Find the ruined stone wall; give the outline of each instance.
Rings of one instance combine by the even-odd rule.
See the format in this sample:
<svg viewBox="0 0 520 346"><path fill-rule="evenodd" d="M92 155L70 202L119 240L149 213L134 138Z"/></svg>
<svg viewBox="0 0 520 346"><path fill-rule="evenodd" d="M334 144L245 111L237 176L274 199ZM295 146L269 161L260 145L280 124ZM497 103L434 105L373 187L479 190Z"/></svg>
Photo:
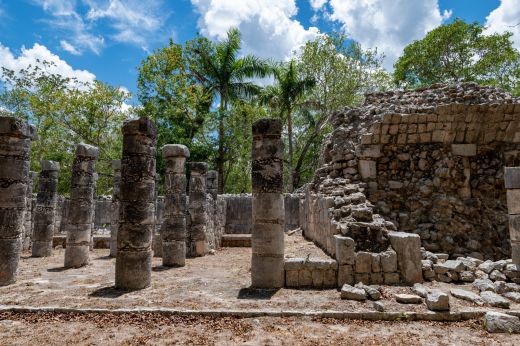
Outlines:
<svg viewBox="0 0 520 346"><path fill-rule="evenodd" d="M497 89L468 83L454 86L434 86L430 89L408 92L393 92L367 95L365 106L337 112L332 118L334 129L323 144L320 163L312 186L312 193L335 199L333 203L329 201L329 211L343 234L359 233L354 230L361 226L367 232L373 229L362 224L385 218L379 223L387 230L394 228L420 235L424 248L434 252L445 252L454 257L466 255L487 259L508 258L510 253L503 173L504 166L517 166L520 159L520 101ZM358 196L351 202L354 193ZM382 246L386 242L377 240ZM365 197L367 202L359 203Z"/></svg>

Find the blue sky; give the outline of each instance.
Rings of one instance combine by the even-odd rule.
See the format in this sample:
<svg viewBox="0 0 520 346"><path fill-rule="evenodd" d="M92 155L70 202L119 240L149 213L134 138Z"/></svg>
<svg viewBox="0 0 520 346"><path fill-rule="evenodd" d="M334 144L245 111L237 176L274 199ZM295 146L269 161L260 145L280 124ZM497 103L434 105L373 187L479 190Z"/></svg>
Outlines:
<svg viewBox="0 0 520 346"><path fill-rule="evenodd" d="M477 21L488 26L489 32L514 31L515 47L520 48L520 2L520 0L231 0L63 0L0 0L0 65L13 69L23 67L37 59L54 60L62 74L86 80L97 79L135 91L138 64L154 49L166 45L169 39L182 43L194 37L198 31L213 39L221 39L230 26L237 26L243 34L243 51L277 59L288 59L294 50L320 33L336 29L345 29L350 36L367 48L376 47L386 55L385 67L390 69L405 45L424 36L426 32L439 25L458 17L468 21Z"/></svg>

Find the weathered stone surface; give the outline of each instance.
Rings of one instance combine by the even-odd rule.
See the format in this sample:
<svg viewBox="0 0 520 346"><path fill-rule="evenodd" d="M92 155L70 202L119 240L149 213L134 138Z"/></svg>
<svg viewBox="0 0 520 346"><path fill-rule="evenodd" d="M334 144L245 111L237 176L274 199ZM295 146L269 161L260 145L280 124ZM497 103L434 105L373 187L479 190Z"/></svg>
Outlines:
<svg viewBox="0 0 520 346"><path fill-rule="evenodd" d="M520 292L506 292L502 294L504 295L503 296L508 299L516 303L520 303Z"/></svg>
<svg viewBox="0 0 520 346"><path fill-rule="evenodd" d="M112 168L114 173L113 182L113 189L111 205L111 223L110 236L111 234L110 243L110 257L116 257L117 253L117 237L119 226L119 220L120 198L121 170L121 160L112 160Z"/></svg>
<svg viewBox="0 0 520 346"><path fill-rule="evenodd" d="M395 251L391 249L388 250L381 253L380 252L380 256L382 269L385 273L396 272L398 268L397 267L397 255Z"/></svg>
<svg viewBox="0 0 520 346"><path fill-rule="evenodd" d="M505 188L508 189L520 189L520 167L505 167L504 170L504 178Z"/></svg>
<svg viewBox="0 0 520 346"><path fill-rule="evenodd" d="M358 273L371 273L372 258L371 254L367 252L357 252L355 256L355 272Z"/></svg>
<svg viewBox="0 0 520 346"><path fill-rule="evenodd" d="M445 268L450 271L458 272L459 273L465 270L466 268L465 264L461 261L457 260L448 260L443 263L439 264L441 266Z"/></svg>
<svg viewBox="0 0 520 346"><path fill-rule="evenodd" d="M488 332L493 333L506 333L510 334L515 333L520 333L520 318L515 316L510 315L503 313L492 311L486 313L484 320L484 324Z"/></svg>
<svg viewBox="0 0 520 346"><path fill-rule="evenodd" d="M436 311L448 311L450 308L449 300L449 296L445 293L439 290L432 290L427 294L426 299L426 304L429 310Z"/></svg>
<svg viewBox="0 0 520 346"><path fill-rule="evenodd" d="M29 170L29 160L31 144L31 139L37 138L35 128L22 120L17 118L0 116L0 123L0 239L0 286L8 285L15 282L22 244L22 238L24 227L24 213L27 206L26 199Z"/></svg>
<svg viewBox="0 0 520 346"><path fill-rule="evenodd" d="M473 282L473 286L474 286L479 289L479 291L483 292L484 291L490 291L494 292L496 289L492 281L488 279L477 279Z"/></svg>
<svg viewBox="0 0 520 346"><path fill-rule="evenodd" d="M162 150L166 165L165 181L164 185L165 195L164 199L165 203L164 218L161 229L162 245L162 257L164 266L184 266L186 255L186 212L187 206L185 166L185 162L189 155L189 149L183 145L176 144L164 145ZM201 201L195 201L195 205ZM198 209L193 212L201 212Z"/></svg>
<svg viewBox="0 0 520 346"><path fill-rule="evenodd" d="M253 211L251 281L252 286L258 288L278 288L284 286L284 203L282 194L283 188L283 145L281 139L282 122L277 119L261 119L253 124L252 175ZM312 284L312 274L310 274L310 284Z"/></svg>
<svg viewBox="0 0 520 346"><path fill-rule="evenodd" d="M481 292L481 297L484 302L489 305L493 307L497 307L504 308L508 309L510 304L506 299L499 295L493 292L489 291L485 291Z"/></svg>
<svg viewBox="0 0 520 346"><path fill-rule="evenodd" d="M155 124L147 118L126 121L123 126L123 152L121 162L120 227L118 233L118 248L116 260L115 287L122 289L132 290L145 288L151 284L152 251L151 246L153 233L155 229L154 206L155 175L156 140L157 130Z"/></svg>
<svg viewBox="0 0 520 346"><path fill-rule="evenodd" d="M92 229L92 223L94 211L94 199L96 179L95 174L95 165L99 151L96 147L82 143L77 145L75 156L72 167L71 188L69 208L66 228L67 236L67 243L65 252L64 265L65 268L78 268L89 264L89 253L91 241Z"/></svg>
<svg viewBox="0 0 520 346"><path fill-rule="evenodd" d="M340 265L347 264L355 264L355 243L352 238L346 237L339 235L334 236L336 248L336 259Z"/></svg>
<svg viewBox="0 0 520 346"><path fill-rule="evenodd" d="M36 200L36 206L34 214L33 231L32 257L47 257L52 255L52 246L57 199L58 198L57 191L59 163L52 161L42 161L41 166L41 171L39 175L39 188Z"/></svg>
<svg viewBox="0 0 520 346"><path fill-rule="evenodd" d="M189 165L190 169L189 200L188 212L190 219L188 231L188 241L187 256L192 257L198 257L206 255L209 251L209 244L207 235L208 207L206 199L206 176L208 169L207 163L201 162L190 162Z"/></svg>
<svg viewBox="0 0 520 346"><path fill-rule="evenodd" d="M461 289L453 288L451 289L450 290L450 294L454 297L472 302L478 305L483 305L484 303L480 296L477 294L473 292L467 290Z"/></svg>
<svg viewBox="0 0 520 346"><path fill-rule="evenodd" d="M405 304L421 304L422 302L422 300L420 296L408 294L397 294L396 293L395 298L398 303Z"/></svg>
<svg viewBox="0 0 520 346"><path fill-rule="evenodd" d="M376 311L380 312L384 312L385 311L385 307L383 303L379 301L374 301L373 303L373 307Z"/></svg>
<svg viewBox="0 0 520 346"><path fill-rule="evenodd" d="M366 293L364 289L354 287L350 285L346 284L342 286L341 291L341 299L354 300L363 301L367 299Z"/></svg>
<svg viewBox="0 0 520 346"><path fill-rule="evenodd" d="M401 232L390 232L389 234L390 242L397 255L398 265L399 271L404 282L411 285L415 283L422 283L423 279L421 265L422 256L420 250L421 244L420 237L416 234L412 234Z"/></svg>
<svg viewBox="0 0 520 346"><path fill-rule="evenodd" d="M372 300L377 300L381 299L381 293L378 288L377 286L372 286L366 285L361 282L355 285L356 289L357 288L363 289L365 292L367 297L371 299Z"/></svg>
<svg viewBox="0 0 520 346"><path fill-rule="evenodd" d="M469 156L475 156L477 153L477 148L476 144L452 144L452 153L455 155L468 157Z"/></svg>
<svg viewBox="0 0 520 346"><path fill-rule="evenodd" d="M415 294L423 298L427 298L425 297L427 296L429 291L424 285L417 283L413 285L412 290Z"/></svg>

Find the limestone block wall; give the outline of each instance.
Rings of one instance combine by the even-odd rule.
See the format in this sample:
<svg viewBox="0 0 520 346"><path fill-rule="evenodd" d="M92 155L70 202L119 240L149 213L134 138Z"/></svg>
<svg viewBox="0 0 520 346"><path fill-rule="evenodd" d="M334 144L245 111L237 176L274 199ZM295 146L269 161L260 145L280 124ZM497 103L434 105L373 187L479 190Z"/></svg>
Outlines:
<svg viewBox="0 0 520 346"><path fill-rule="evenodd" d="M285 282L285 286L291 288L333 288L338 287L337 275L338 265L336 261L332 259L327 260L323 259L316 259L306 260L303 258L290 258L284 260Z"/></svg>
<svg viewBox="0 0 520 346"><path fill-rule="evenodd" d="M94 225L94 230L103 229L109 229L111 222L111 210L112 200L111 196L97 196L95 202Z"/></svg>
<svg viewBox="0 0 520 346"><path fill-rule="evenodd" d="M338 111L332 118L334 129L324 143L318 168L313 183L313 192L335 198L334 218L351 230L353 224L348 221L353 211L351 203L344 203L345 198L358 191L366 197L368 210L394 225L385 227L418 234L428 251L448 253L451 257L468 256L484 259L499 259L510 257L510 247L503 172L504 167L520 165L520 100L498 89L468 83L454 86L436 85L429 89L410 92L393 92L367 95L365 104L361 107ZM353 187L348 194L340 190Z"/></svg>

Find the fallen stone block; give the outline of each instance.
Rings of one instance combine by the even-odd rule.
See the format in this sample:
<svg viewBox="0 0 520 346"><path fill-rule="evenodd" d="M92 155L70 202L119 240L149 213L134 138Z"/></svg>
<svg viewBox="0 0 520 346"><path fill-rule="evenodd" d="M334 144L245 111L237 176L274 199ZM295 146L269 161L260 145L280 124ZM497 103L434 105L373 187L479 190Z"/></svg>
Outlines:
<svg viewBox="0 0 520 346"><path fill-rule="evenodd" d="M383 303L379 301L374 301L373 304L374 309L379 312L383 312L385 311L385 307Z"/></svg>
<svg viewBox="0 0 520 346"><path fill-rule="evenodd" d="M366 293L364 289L357 288L347 284L346 284L342 286L341 293L340 295L341 299L354 300L363 301L367 299Z"/></svg>
<svg viewBox="0 0 520 346"><path fill-rule="evenodd" d="M426 299L426 304L429 310L436 311L448 311L450 308L449 300L449 296L445 293L439 290L432 290L427 294Z"/></svg>
<svg viewBox="0 0 520 346"><path fill-rule="evenodd" d="M422 303L422 299L421 297L417 295L405 294L397 294L396 293L395 298L398 303L405 304L420 304Z"/></svg>
<svg viewBox="0 0 520 346"><path fill-rule="evenodd" d="M412 290L415 294L425 299L429 291L424 285L417 283L413 285Z"/></svg>
<svg viewBox="0 0 520 346"><path fill-rule="evenodd" d="M481 297L484 302L489 305L493 307L496 307L508 309L510 305L509 301L504 298L501 296L493 292L489 291L485 291L481 293Z"/></svg>
<svg viewBox="0 0 520 346"><path fill-rule="evenodd" d="M453 271L459 273L465 270L466 269L466 265L461 261L455 260L448 260L441 264L441 265L448 269L448 271Z"/></svg>
<svg viewBox="0 0 520 346"><path fill-rule="evenodd" d="M493 333L520 333L520 318L518 317L498 312L491 311L487 312L484 318L484 324L488 332Z"/></svg>
<svg viewBox="0 0 520 346"><path fill-rule="evenodd" d="M478 305L483 305L484 303L481 297L477 294L473 292L467 290L454 288L450 290L450 294L456 298L472 302Z"/></svg>
<svg viewBox="0 0 520 346"><path fill-rule="evenodd" d="M503 294L504 297L516 303L520 303L520 293L518 292L507 292Z"/></svg>
<svg viewBox="0 0 520 346"><path fill-rule="evenodd" d="M496 290L496 288L492 281L488 279L477 279L473 282L473 286L474 286L479 289L480 292L486 291L490 291L495 292Z"/></svg>

